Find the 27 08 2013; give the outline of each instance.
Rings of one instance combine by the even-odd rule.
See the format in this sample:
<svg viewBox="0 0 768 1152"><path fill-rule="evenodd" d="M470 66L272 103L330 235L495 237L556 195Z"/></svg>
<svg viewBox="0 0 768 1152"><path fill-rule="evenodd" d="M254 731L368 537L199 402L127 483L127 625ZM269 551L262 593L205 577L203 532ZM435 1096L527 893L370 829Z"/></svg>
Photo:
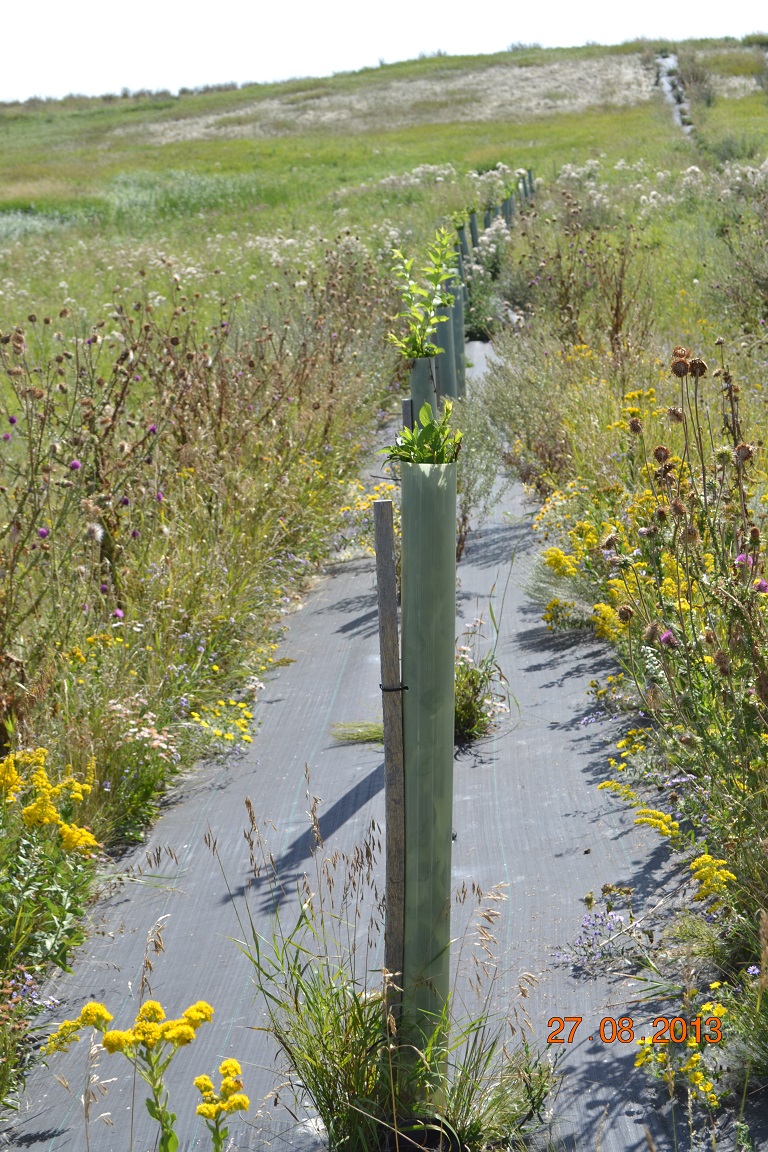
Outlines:
<svg viewBox="0 0 768 1152"><path fill-rule="evenodd" d="M688 1020L682 1017L660 1017L653 1018L651 1040L653 1044L684 1043L689 1040L703 1041L710 1044L719 1043L722 1039L722 1020L714 1016L703 1019L699 1017ZM599 1039L604 1043L616 1042L627 1044L637 1041L646 1041L646 1035L636 1036L634 1021L629 1017L605 1017L600 1020L597 1032ZM569 1044L574 1042L579 1028L583 1021L581 1016L550 1018L547 1025L550 1030L546 1040L550 1044ZM595 1034L588 1036L589 1040L595 1040Z"/></svg>

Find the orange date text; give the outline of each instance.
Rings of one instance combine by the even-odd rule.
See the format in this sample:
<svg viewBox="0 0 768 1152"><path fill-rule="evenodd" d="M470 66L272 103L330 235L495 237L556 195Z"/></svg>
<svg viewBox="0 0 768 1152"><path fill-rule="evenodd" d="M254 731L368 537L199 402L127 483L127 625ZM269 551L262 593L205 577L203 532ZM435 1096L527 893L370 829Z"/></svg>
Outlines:
<svg viewBox="0 0 768 1152"><path fill-rule="evenodd" d="M722 1020L715 1016L704 1019L698 1017L687 1020L682 1017L656 1017L651 1024L642 1026L644 1034L638 1035L632 1018L626 1017L617 1018L607 1017L600 1020L598 1026L587 1039L591 1040L598 1039L604 1043L617 1043L628 1044L649 1039L655 1044L681 1044L691 1040L713 1044L722 1041ZM546 1040L550 1044L574 1044L583 1021L581 1016L550 1018L547 1025L550 1030Z"/></svg>

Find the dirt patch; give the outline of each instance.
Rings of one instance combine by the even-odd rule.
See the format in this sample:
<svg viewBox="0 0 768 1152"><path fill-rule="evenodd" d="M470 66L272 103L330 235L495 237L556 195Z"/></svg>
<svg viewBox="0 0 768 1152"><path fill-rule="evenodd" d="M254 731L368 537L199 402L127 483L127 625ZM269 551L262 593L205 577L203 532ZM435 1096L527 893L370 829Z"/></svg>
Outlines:
<svg viewBox="0 0 768 1152"><path fill-rule="evenodd" d="M425 78L373 83L358 91L322 92L315 90L298 100L295 93L248 104L233 112L163 121L118 129L116 135L143 135L148 143L163 144L203 138L236 138L299 134L321 130L344 134L408 127L423 122L425 106L433 123L462 121L523 120L534 117L583 111L593 105L627 106L650 99L655 87L655 68L637 53L530 66L501 65Z"/></svg>

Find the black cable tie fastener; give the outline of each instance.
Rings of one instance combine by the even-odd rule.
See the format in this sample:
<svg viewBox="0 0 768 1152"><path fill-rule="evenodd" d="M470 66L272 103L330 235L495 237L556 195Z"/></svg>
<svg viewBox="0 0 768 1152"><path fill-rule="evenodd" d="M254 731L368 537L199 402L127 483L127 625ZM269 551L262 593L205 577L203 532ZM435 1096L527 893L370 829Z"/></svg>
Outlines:
<svg viewBox="0 0 768 1152"><path fill-rule="evenodd" d="M381 683L379 686L382 692L397 692L404 691L408 690L408 686L401 684L397 686L391 687L384 687Z"/></svg>

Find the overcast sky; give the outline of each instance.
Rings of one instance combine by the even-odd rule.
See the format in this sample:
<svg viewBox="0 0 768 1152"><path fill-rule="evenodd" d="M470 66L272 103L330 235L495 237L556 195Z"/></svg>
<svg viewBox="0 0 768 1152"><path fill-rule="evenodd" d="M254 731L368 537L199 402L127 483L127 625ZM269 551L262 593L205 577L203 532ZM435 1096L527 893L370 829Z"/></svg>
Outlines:
<svg viewBox="0 0 768 1152"><path fill-rule="evenodd" d="M122 3L93 0L40 0L4 23L13 30L0 59L0 101L24 100L34 95L60 97L72 92L95 95L130 89L171 89L226 82L262 82L301 76L319 76L417 57L421 53L489 53L503 50L513 43L537 43L543 46L570 46L593 42L614 45L637 37L683 39L692 37L741 36L756 31L768 31L767 0L733 0L724 4L705 4L700 0L646 0L642 3L611 0L535 0L443 1L439 3L410 0L241 0L203 4L198 0L128 0ZM12 0L0 0L1 13Z"/></svg>

